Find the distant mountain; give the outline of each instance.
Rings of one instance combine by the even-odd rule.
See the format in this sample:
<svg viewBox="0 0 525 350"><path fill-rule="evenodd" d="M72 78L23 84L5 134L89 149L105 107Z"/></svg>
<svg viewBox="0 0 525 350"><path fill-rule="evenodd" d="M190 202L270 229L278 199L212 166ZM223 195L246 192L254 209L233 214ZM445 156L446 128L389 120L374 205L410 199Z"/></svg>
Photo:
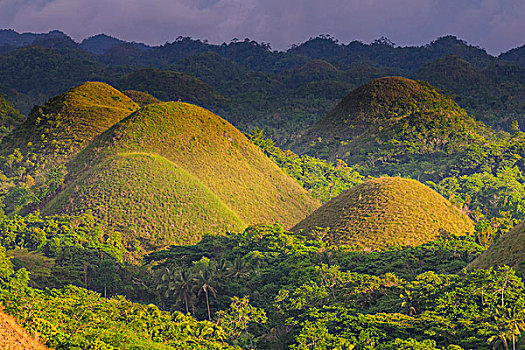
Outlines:
<svg viewBox="0 0 525 350"><path fill-rule="evenodd" d="M512 121L518 120L521 125L525 125L525 68L508 62L500 62L492 63L482 69L477 67L458 56L449 56L444 58L435 60L420 67L413 75L418 78L429 82L444 92L453 96L455 101L478 119L504 129L509 130Z"/></svg>
<svg viewBox="0 0 525 350"><path fill-rule="evenodd" d="M0 91L4 93L8 99L18 101L22 98L21 105L16 105L24 114L28 114L34 104L42 103L49 98L62 93L73 87L81 84L88 80L111 81L113 76L112 71L93 59L90 54L79 50L73 50L61 51L40 46L29 46L14 50L0 56ZM27 96L29 105L24 102L23 97L17 97L18 95Z"/></svg>
<svg viewBox="0 0 525 350"><path fill-rule="evenodd" d="M97 34L99 35L92 36L83 40L80 44L80 48L89 52L96 54L102 54L110 49L114 48L114 47L124 43L124 41L104 34Z"/></svg>
<svg viewBox="0 0 525 350"><path fill-rule="evenodd" d="M504 61L512 62L517 63L523 66L525 66L525 45L519 47L517 47L499 55L498 58Z"/></svg>
<svg viewBox="0 0 525 350"><path fill-rule="evenodd" d="M309 237L323 240L332 244L344 245L351 249L369 251L383 250L396 246L410 246L424 244L446 234L464 235L472 233L474 229L473 222L439 194L415 180L404 179L395 177L391 178L385 177L368 181L362 184L357 185L341 194L319 208L298 224L291 230L297 233L301 232ZM323 228L330 228L328 233L321 232Z"/></svg>
<svg viewBox="0 0 525 350"><path fill-rule="evenodd" d="M187 100L212 109L246 132L255 127L262 128L281 145L291 141L327 113L339 100L355 87L384 76L403 76L430 81L441 91L452 95L456 102L477 118L499 129L509 130L515 120L525 129L523 65L519 65L523 51L518 48L496 57L489 55L486 51L453 36L444 36L424 46L399 47L386 38L381 38L369 44L357 41L344 44L327 35L322 35L280 52L272 50L269 44L246 39L217 45L188 37L180 37L170 43L152 47L143 44L128 42L102 34L87 38L79 46L61 32L34 35L20 34L13 31L3 31L4 41L0 41L0 90L22 113L28 114L33 104L42 104L47 99L87 80L98 80L114 84L126 75L145 69L162 69L186 73L206 83L228 101L228 106L219 106L192 99ZM194 97L193 84L176 85L177 95ZM124 88L151 92L152 87L124 86ZM39 48L18 48L12 45L26 45L30 42L38 44ZM160 87L156 92L167 96L175 95ZM43 55L42 46L49 50Z"/></svg>

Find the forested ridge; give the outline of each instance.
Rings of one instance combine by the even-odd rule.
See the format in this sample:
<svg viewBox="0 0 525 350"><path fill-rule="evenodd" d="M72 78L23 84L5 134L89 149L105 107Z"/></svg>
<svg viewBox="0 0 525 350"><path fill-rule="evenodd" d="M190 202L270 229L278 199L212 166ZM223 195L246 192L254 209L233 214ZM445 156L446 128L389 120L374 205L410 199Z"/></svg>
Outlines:
<svg viewBox="0 0 525 350"><path fill-rule="evenodd" d="M4 30L0 32L0 209L0 309L25 330L20 332L12 320L6 333L9 341L59 349L523 349L525 328L525 232L522 220L525 215L525 135L522 130L525 67L520 47L495 57L450 35L420 47L398 47L384 37L370 44L355 42L344 44L325 34L282 52L248 39L217 45L185 37L156 48L101 35L77 43L60 31L36 35Z"/></svg>

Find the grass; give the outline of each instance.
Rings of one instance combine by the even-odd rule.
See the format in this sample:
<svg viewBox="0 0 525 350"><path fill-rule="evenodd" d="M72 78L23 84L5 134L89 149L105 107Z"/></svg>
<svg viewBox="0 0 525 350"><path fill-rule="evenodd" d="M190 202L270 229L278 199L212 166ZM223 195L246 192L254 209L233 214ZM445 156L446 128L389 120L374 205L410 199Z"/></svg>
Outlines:
<svg viewBox="0 0 525 350"><path fill-rule="evenodd" d="M481 268L486 269L490 267L507 265L523 272L525 265L524 246L525 248L525 222L522 222L508 232L499 237L492 245L467 267L470 268L480 269Z"/></svg>
<svg viewBox="0 0 525 350"><path fill-rule="evenodd" d="M292 229L295 233L301 231L312 236L316 227L323 228L329 227L330 231L326 238L330 243L351 246L352 249L370 251L382 250L394 246L411 246L423 244L433 240L445 233L460 235L472 233L474 228L470 219L435 191L414 180L395 177L391 178L386 177L367 181L344 192L321 207Z"/></svg>
<svg viewBox="0 0 525 350"><path fill-rule="evenodd" d="M196 178L212 192L246 224L280 222L286 227L291 227L319 206L318 202L310 197L305 190L270 160L238 130L226 121L214 114L198 106L177 102L169 102L146 106L115 125L82 152L71 166L72 174L79 173L113 155L132 152L141 152L159 155L167 159Z"/></svg>
<svg viewBox="0 0 525 350"><path fill-rule="evenodd" d="M0 156L7 157L19 149L22 159L19 163L23 164L28 173L33 174L37 172L69 160L97 136L140 107L124 94L104 83L98 82L88 82L50 100L44 106L33 109L28 119L2 141Z"/></svg>
<svg viewBox="0 0 525 350"><path fill-rule="evenodd" d="M133 253L140 254L140 251L134 251L137 243L148 252L173 244L185 244L196 243L205 234L210 234L241 230L245 225L222 201L194 176L167 159L158 155L143 153L124 153L106 158L84 173L42 209L42 214L49 215L60 213L76 214L90 210L97 219L122 233L124 246Z"/></svg>
<svg viewBox="0 0 525 350"><path fill-rule="evenodd" d="M47 348L39 343L37 336L32 337L28 335L26 331L18 325L13 318L1 311L0 312L0 348L7 350L46 350Z"/></svg>

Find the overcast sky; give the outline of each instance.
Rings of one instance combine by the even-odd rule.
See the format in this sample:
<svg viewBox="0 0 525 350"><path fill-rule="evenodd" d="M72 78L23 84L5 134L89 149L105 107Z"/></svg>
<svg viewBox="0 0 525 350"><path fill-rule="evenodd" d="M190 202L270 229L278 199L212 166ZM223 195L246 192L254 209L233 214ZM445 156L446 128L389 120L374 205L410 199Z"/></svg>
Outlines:
<svg viewBox="0 0 525 350"><path fill-rule="evenodd" d="M104 33L129 41L135 41L155 45L171 42L181 35L201 39L206 39L213 43L229 42L233 38L243 39L247 37L260 42L269 42L274 49L287 49L291 44L300 43L319 34L330 34L345 43L355 40L370 42L384 35L398 45L421 45L447 34L455 35L471 44L483 47L490 53L496 54L525 44L525 0L519 0L0 0L0 28L13 29L20 32L45 32L55 29L63 31L77 41L92 35Z"/></svg>

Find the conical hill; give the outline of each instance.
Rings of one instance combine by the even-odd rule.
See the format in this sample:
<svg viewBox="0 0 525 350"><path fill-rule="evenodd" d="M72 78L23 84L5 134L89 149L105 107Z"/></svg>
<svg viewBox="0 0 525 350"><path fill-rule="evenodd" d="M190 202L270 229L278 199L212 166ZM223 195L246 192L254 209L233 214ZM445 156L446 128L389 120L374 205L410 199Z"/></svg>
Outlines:
<svg viewBox="0 0 525 350"><path fill-rule="evenodd" d="M201 234L214 230L218 233L225 229L242 227L246 224L280 222L290 228L319 206L318 202L309 197L306 191L280 169L270 160L239 131L220 117L200 107L180 102L167 102L145 106L106 131L84 150L69 166L71 183L68 188L41 210L44 214L71 213L89 210L112 226L120 229L125 224L127 214L129 220L153 237L159 236L159 244L180 242L197 241ZM134 202L136 207L151 213L165 211L149 222L141 222L146 219L139 209L129 209L136 213L125 213L117 207L133 206ZM195 216L194 227L182 228L174 218L178 216ZM176 195L179 186L183 192L179 196L186 207L167 197ZM175 175L163 174L160 170L165 165ZM193 229L190 237L173 239L172 235L185 235ZM184 189L189 186L192 192L200 194L191 195ZM193 214L183 214L191 206ZM116 205L103 204L114 201ZM158 169L147 173L149 168ZM124 166L132 169L124 170Z"/></svg>
<svg viewBox="0 0 525 350"><path fill-rule="evenodd" d="M98 82L89 82L72 89L50 100L43 107L35 107L28 118L8 136L3 139L0 156L8 157L18 149L20 158L19 162L31 173L51 167L60 163L64 163L70 159L97 136L128 115L139 108L137 104L121 92L104 83ZM13 168L12 164L6 168Z"/></svg>
<svg viewBox="0 0 525 350"><path fill-rule="evenodd" d="M400 77L387 77L374 80L352 91L330 112L293 143L289 147L298 153L306 153L333 160L338 158L344 160L349 164L358 164L369 169L369 174L376 176L382 174L394 175L399 173L416 177L421 175L422 180L434 180L446 170L440 168L441 160L452 164L456 155L473 142L481 143L494 132L473 119L450 98L441 94L429 84ZM428 162L424 167L419 166L421 173L407 173L404 167L410 164Z"/></svg>
<svg viewBox="0 0 525 350"><path fill-rule="evenodd" d="M507 265L516 269L523 270L525 261L525 222L522 222L508 232L497 238L493 244L468 266L470 268L483 268L485 269L490 267Z"/></svg>
<svg viewBox="0 0 525 350"><path fill-rule="evenodd" d="M385 177L367 181L344 192L315 211L293 228L293 232L302 232L313 237L316 234L312 232L317 228L331 228L325 239L332 244L347 245L352 249L369 251L382 250L392 246L419 245L433 240L443 234L465 235L473 232L473 224L470 219L439 194L417 181L396 177Z"/></svg>
<svg viewBox="0 0 525 350"><path fill-rule="evenodd" d="M71 213L79 213L91 210L100 221L109 225L122 234L124 246L135 255L141 255L141 251L137 251L138 247L148 252L173 244L189 244L198 241L202 235L241 230L245 225L221 200L196 178L167 159L156 154L137 153L123 153L108 157L84 172L42 210L42 214Z"/></svg>

